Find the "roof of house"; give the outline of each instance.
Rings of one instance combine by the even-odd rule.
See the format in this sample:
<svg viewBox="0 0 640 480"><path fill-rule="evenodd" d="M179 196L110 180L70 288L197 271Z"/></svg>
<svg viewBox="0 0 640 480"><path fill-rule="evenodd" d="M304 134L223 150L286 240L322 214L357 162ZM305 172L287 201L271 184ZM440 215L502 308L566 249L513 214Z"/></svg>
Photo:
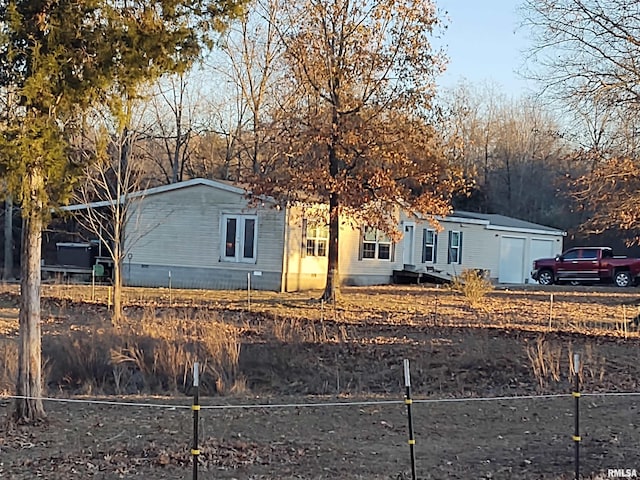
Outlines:
<svg viewBox="0 0 640 480"><path fill-rule="evenodd" d="M480 224L484 225L489 229L503 229L514 231L533 233L544 233L554 235L566 235L566 233L558 229L502 215L478 213L456 210L452 214L441 220ZM139 198L194 186L202 185L243 195L247 194L247 190L241 187L224 181L198 178L188 180L171 184L159 186L128 194L126 198ZM95 202L65 206L62 210L69 211L83 210L89 208L98 208L112 205L116 200L104 200ZM261 200L274 201L266 197ZM121 202L125 201L125 197L121 197Z"/></svg>
<svg viewBox="0 0 640 480"><path fill-rule="evenodd" d="M243 195L247 193L247 190L223 181L200 178L197 178L184 181L151 188L127 194L126 198L130 199L144 197L152 195L195 186L202 185ZM70 211L83 210L89 208L97 208L109 206L114 204L115 199L79 204L70 205L60 208L64 211ZM121 202L125 202L125 196L121 196Z"/></svg>
<svg viewBox="0 0 640 480"><path fill-rule="evenodd" d="M487 225L487 228L512 230L516 231L539 232L543 232L556 235L566 235L566 232L556 228L530 222L515 218L497 214L488 214L455 210L453 214L446 218L449 220L456 220L461 221L468 220L477 221Z"/></svg>

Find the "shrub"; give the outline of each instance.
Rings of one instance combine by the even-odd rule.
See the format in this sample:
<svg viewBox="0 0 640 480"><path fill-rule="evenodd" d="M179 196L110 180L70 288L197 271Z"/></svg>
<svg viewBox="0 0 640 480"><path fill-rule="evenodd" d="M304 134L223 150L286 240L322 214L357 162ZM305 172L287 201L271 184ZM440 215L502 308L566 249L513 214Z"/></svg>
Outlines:
<svg viewBox="0 0 640 480"><path fill-rule="evenodd" d="M109 363L109 346L116 340L109 333L99 332L92 333L80 331L76 331L72 336L55 336L48 338L43 343L43 357L48 359L50 363L47 367L50 373L45 377L43 368L43 378L47 378L50 383L60 388L68 388L77 393L90 394L100 391L111 374L111 369Z"/></svg>
<svg viewBox="0 0 640 480"><path fill-rule="evenodd" d="M117 384L131 387L130 380L134 374L140 377L134 386L138 389L153 390L186 391L190 388L192 370L194 362L199 361L204 376L215 378L214 382L202 382L203 391L222 393L236 392L244 389L244 378L240 375L238 367L241 343L236 328L221 321L216 314L195 312L193 316L177 316L170 312L161 316L151 309L144 311L140 322L130 321L126 332L122 335L120 344L111 350L111 361L114 366L114 377L118 376Z"/></svg>
<svg viewBox="0 0 640 480"><path fill-rule="evenodd" d="M471 308L475 308L479 306L485 295L493 290L493 285L489 279L480 271L471 269L464 269L460 275L454 277L451 286L453 290L462 294Z"/></svg>

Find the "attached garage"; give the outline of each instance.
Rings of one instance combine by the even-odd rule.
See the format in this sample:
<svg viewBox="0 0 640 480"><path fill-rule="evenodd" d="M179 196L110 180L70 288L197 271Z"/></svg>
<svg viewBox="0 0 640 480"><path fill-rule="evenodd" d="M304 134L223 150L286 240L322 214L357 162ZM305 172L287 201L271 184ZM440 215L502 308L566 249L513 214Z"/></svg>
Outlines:
<svg viewBox="0 0 640 480"><path fill-rule="evenodd" d="M562 252L565 232L555 228L501 215L461 211L457 211L451 216L443 219L442 224L445 229L465 231L462 264L456 271L450 270L451 275L455 275L464 268L481 269L488 272L492 282L500 284L521 284L534 282L530 276L532 264L534 259L553 257Z"/></svg>
<svg viewBox="0 0 640 480"><path fill-rule="evenodd" d="M498 283L523 283L526 277L526 272L524 263L526 242L526 238L516 237L502 236L501 240L499 262Z"/></svg>

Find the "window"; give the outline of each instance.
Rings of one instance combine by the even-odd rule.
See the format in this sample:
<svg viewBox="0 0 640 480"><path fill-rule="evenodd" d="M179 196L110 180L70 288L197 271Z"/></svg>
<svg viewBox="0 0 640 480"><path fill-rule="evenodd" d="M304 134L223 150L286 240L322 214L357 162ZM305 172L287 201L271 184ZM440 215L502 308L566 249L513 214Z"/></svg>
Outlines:
<svg viewBox="0 0 640 480"><path fill-rule="evenodd" d="M365 227L362 239L362 253L361 257L367 259L372 259L391 260L391 239L384 233L377 229L369 227Z"/></svg>
<svg viewBox="0 0 640 480"><path fill-rule="evenodd" d="M448 261L449 264L462 264L462 232L456 231L450 231L449 234Z"/></svg>
<svg viewBox="0 0 640 480"><path fill-rule="evenodd" d="M434 229L423 229L423 240L422 259L422 263L435 263L436 259L436 255L437 235Z"/></svg>
<svg viewBox="0 0 640 480"><path fill-rule="evenodd" d="M317 225L310 223L309 224L306 219L303 222L303 227L306 233L306 240L303 247L307 256L327 256L327 248L329 236L329 230L327 225Z"/></svg>
<svg viewBox="0 0 640 480"><path fill-rule="evenodd" d="M256 258L257 230L257 217L254 215L223 215L222 222L222 233L221 237L224 241L222 248L222 260L236 262L255 262Z"/></svg>
<svg viewBox="0 0 640 480"><path fill-rule="evenodd" d="M563 255L563 260L577 260L579 257L579 250L575 249L577 250L572 250Z"/></svg>
<svg viewBox="0 0 640 480"><path fill-rule="evenodd" d="M581 259L584 260L597 260L598 257L597 250L589 249L583 249L582 252Z"/></svg>

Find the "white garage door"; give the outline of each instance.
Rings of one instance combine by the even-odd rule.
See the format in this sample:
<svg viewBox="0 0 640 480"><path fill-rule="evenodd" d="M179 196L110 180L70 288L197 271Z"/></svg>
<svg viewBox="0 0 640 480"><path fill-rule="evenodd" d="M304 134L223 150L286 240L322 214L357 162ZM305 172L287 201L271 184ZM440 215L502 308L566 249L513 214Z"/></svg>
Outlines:
<svg viewBox="0 0 640 480"><path fill-rule="evenodd" d="M531 269L534 260L542 258L549 258L554 257L554 241L550 239L532 239L531 241L530 256L528 266L529 269ZM530 282L536 282L532 279L529 279Z"/></svg>
<svg viewBox="0 0 640 480"><path fill-rule="evenodd" d="M503 237L501 238L499 267L498 280L499 283L512 283L519 284L523 283L525 277L524 264L525 238Z"/></svg>

